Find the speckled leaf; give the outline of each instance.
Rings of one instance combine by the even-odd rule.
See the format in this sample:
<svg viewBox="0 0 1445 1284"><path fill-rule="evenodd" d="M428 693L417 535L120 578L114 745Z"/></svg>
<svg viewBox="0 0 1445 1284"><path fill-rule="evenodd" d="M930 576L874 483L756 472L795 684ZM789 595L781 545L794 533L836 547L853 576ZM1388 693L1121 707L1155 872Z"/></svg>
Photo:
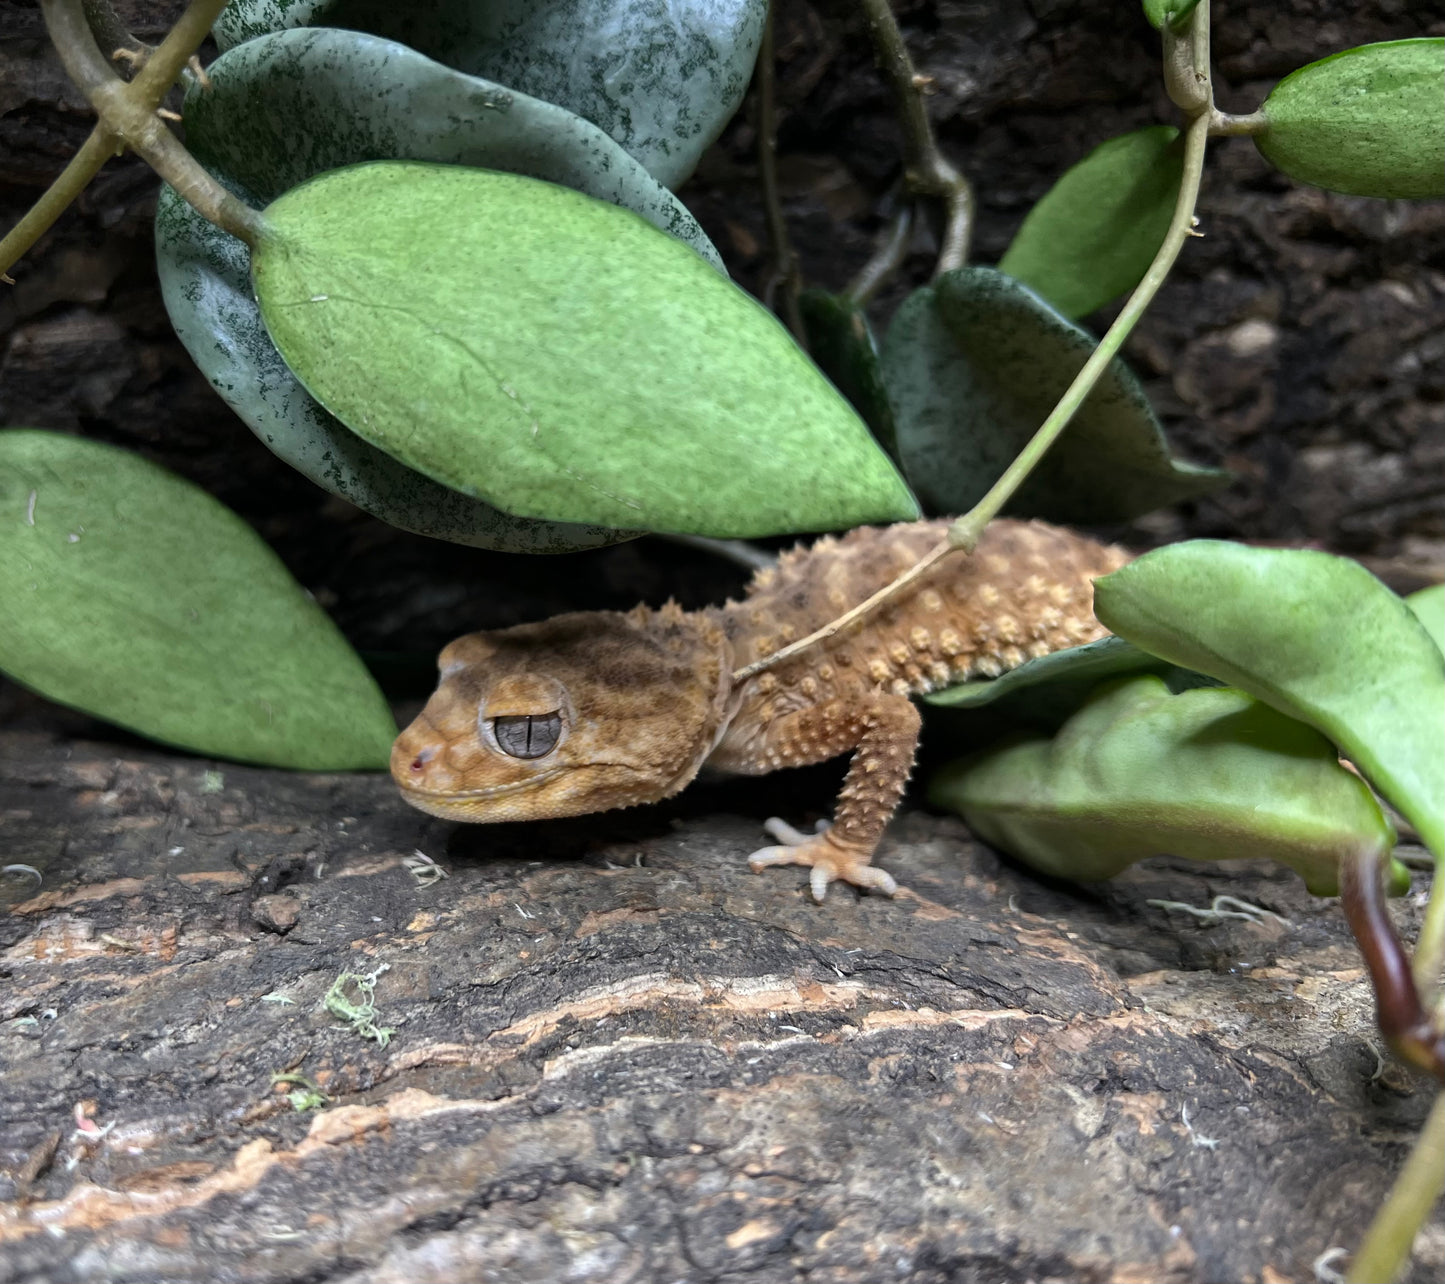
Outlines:
<svg viewBox="0 0 1445 1284"><path fill-rule="evenodd" d="M1150 24L1161 31L1166 24L1176 27L1180 26L1197 4L1199 0L1142 0L1144 12Z"/></svg>
<svg viewBox="0 0 1445 1284"><path fill-rule="evenodd" d="M1156 549L1095 583L1095 613L1107 627L1150 652L1234 685L1326 734L1417 831L1437 857L1445 855L1445 661L1411 608L1356 562L1316 551L1251 548L1226 542L1198 540Z"/></svg>
<svg viewBox="0 0 1445 1284"><path fill-rule="evenodd" d="M1276 86L1263 105L1269 129L1254 136L1257 147L1270 162L1293 178L1335 191L1374 197L1418 198L1445 197L1445 36L1376 43L1344 51L1295 71Z"/></svg>
<svg viewBox="0 0 1445 1284"><path fill-rule="evenodd" d="M1445 654L1445 585L1435 585L1410 595L1404 600L1426 629L1440 650Z"/></svg>
<svg viewBox="0 0 1445 1284"><path fill-rule="evenodd" d="M1151 855L1167 854L1205 860L1266 856L1294 868L1315 895L1337 895L1339 858L1352 852L1390 849L1395 835L1365 783L1340 765L1333 747L1321 734L1235 689L1204 688L1173 694L1158 676L1142 675L1108 684L1051 739L1026 740L942 769L929 785L930 802L959 812L977 835L1050 875L1083 880L1104 879ZM1391 877L1396 889L1409 874L1395 861Z"/></svg>
<svg viewBox="0 0 1445 1284"><path fill-rule="evenodd" d="M249 526L199 488L128 452L82 438L37 430L0 430L0 648L0 668L42 694L163 742L217 757L310 770L385 769L396 725L378 688L338 630Z"/></svg>
<svg viewBox="0 0 1445 1284"><path fill-rule="evenodd" d="M222 49L276 28L301 26L349 28L390 38L457 69L559 105L599 126L667 187L677 188L735 112L750 80L766 12L766 0L447 0L424 4L398 4L391 0L232 0L215 27Z"/></svg>
<svg viewBox="0 0 1445 1284"><path fill-rule="evenodd" d="M1081 317L1138 284L1161 245L1169 225L1182 176L1183 152L1178 130L1169 126L1153 126L1105 141L1067 171L1029 213L999 265L1000 270L1029 286L1067 317Z"/></svg>
<svg viewBox="0 0 1445 1284"><path fill-rule="evenodd" d="M865 312L851 300L819 290L807 290L802 293L799 302L810 354L818 365L861 415L882 447L896 460L896 438L892 411L883 381L877 346Z"/></svg>
<svg viewBox="0 0 1445 1284"><path fill-rule="evenodd" d="M1028 288L995 269L975 267L946 273L908 298L896 314L883 344L882 369L893 408L901 465L926 508L939 513L963 513L982 496L1032 436L1095 346L1092 336L1056 312ZM1226 473L1172 460L1160 426L1135 376L1116 359L1063 435L1013 500L1008 512L1070 522L1126 520L1153 509L1217 489L1229 479Z"/></svg>
<svg viewBox="0 0 1445 1284"><path fill-rule="evenodd" d="M515 175L450 166L384 162L331 171L285 193L265 210L266 231L253 252L253 282L268 330L288 365L314 396L358 433L421 472L520 515L667 531L744 537L910 518L918 511L908 490L855 414L769 312L680 243L627 211L558 186ZM433 275L414 271L418 245L447 271Z"/></svg>
<svg viewBox="0 0 1445 1284"><path fill-rule="evenodd" d="M210 64L211 89L192 89L184 105L188 145L203 163L242 196L260 205L321 170L376 158L423 159L515 171L564 183L631 209L691 245L710 262L719 263L716 252L687 211L598 129L559 108L458 73L394 43L351 32L301 30L260 38ZM249 284L249 254L242 244L204 220L166 187L157 214L157 259L163 293L176 333L224 399L275 453L320 485L395 526L455 542L508 551L556 552L616 541L627 532L521 519L438 484L355 436L310 397L285 365L265 331Z"/></svg>

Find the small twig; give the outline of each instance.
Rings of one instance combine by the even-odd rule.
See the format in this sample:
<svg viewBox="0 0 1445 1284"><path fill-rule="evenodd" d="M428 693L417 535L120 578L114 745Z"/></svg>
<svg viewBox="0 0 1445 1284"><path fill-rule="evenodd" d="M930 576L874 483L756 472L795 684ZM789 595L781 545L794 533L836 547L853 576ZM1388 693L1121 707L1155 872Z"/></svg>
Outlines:
<svg viewBox="0 0 1445 1284"><path fill-rule="evenodd" d="M964 174L940 152L926 109L923 90L928 82L916 70L888 0L858 0L866 17L880 67L892 89L904 138L905 182L908 191L941 199L945 207L945 229L934 276L963 266L968 258L975 208L974 193Z"/></svg>
<svg viewBox="0 0 1445 1284"><path fill-rule="evenodd" d="M769 2L756 65L757 115L757 150L760 182L769 245L774 266L763 292L764 301L772 308L775 292L781 287L781 315L789 330L800 343L806 344L806 333L799 304L801 277L782 210L776 163L775 46L774 37L774 6Z"/></svg>
<svg viewBox="0 0 1445 1284"><path fill-rule="evenodd" d="M843 292L843 297L861 306L867 303L877 291L897 270L906 258L913 228L914 210L912 203L905 203L893 217L878 249Z"/></svg>
<svg viewBox="0 0 1445 1284"><path fill-rule="evenodd" d="M1374 1284L1395 1279L1408 1259L1415 1236L1445 1188L1445 1091L1437 1096L1420 1134L1388 1197L1376 1213L1346 1276L1348 1284Z"/></svg>

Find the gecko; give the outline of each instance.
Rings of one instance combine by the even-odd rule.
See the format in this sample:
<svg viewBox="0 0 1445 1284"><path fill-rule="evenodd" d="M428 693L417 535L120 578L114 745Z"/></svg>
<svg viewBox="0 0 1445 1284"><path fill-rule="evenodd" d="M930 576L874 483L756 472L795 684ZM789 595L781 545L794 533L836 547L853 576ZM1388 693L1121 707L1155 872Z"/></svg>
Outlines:
<svg viewBox="0 0 1445 1284"><path fill-rule="evenodd" d="M857 529L793 549L754 575L741 600L690 612L673 603L623 612L579 612L458 638L440 652L438 689L392 747L391 772L407 802L434 816L468 822L518 821L586 814L658 801L681 791L704 768L751 776L853 753L832 822L806 834L775 817L763 826L776 843L751 853L752 869L791 863L809 866L811 894L820 902L835 880L894 896L896 879L871 861L912 771L921 719L912 698L966 680L995 677L1027 660L1107 636L1093 614L1093 580L1130 560L1126 551L1046 523L1001 519L989 524L972 554L947 556L905 592L821 643L737 682L731 675L836 619L905 571L945 537L949 522L943 519Z"/></svg>

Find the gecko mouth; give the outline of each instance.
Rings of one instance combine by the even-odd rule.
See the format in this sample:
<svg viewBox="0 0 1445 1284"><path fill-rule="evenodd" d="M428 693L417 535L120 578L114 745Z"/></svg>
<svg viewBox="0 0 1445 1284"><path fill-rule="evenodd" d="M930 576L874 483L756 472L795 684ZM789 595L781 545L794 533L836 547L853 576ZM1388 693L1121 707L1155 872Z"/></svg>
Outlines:
<svg viewBox="0 0 1445 1284"><path fill-rule="evenodd" d="M531 789L559 776L566 768L559 766L524 780L506 784L475 789L450 791L425 789L402 781L397 782L403 795L412 798L444 804L484 800Z"/></svg>

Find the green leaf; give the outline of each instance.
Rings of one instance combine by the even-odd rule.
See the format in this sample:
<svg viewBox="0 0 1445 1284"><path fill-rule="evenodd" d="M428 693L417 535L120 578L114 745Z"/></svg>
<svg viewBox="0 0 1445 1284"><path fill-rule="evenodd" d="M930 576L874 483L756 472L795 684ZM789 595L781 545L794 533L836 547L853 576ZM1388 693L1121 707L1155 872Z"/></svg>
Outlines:
<svg viewBox="0 0 1445 1284"><path fill-rule="evenodd" d="M1232 688L1200 688L1173 695L1158 676L1142 675L1108 684L1051 739L1027 740L943 769L929 785L930 802L959 812L977 835L1050 875L1083 880L1106 879L1147 856L1166 854L1205 860L1266 856L1294 868L1314 895L1337 895L1339 859L1360 850L1390 850L1394 831L1363 781L1340 766L1333 748L1319 733ZM1396 862L1391 870L1396 887L1409 874Z"/></svg>
<svg viewBox="0 0 1445 1284"><path fill-rule="evenodd" d="M1182 176L1183 150L1177 128L1155 125L1108 140L1067 171L1029 213L998 268L1031 288L1069 318L1081 317L1138 284L1162 244L1172 216Z"/></svg>
<svg viewBox="0 0 1445 1284"><path fill-rule="evenodd" d="M1383 198L1427 198L1445 195L1445 36L1376 43L1347 50L1297 70L1276 85L1262 106L1269 128L1254 139L1264 158L1294 179L1339 192Z"/></svg>
<svg viewBox="0 0 1445 1284"><path fill-rule="evenodd" d="M1172 27L1179 27L1198 3L1198 0L1142 0L1145 16L1156 29L1162 30L1166 24Z"/></svg>
<svg viewBox="0 0 1445 1284"><path fill-rule="evenodd" d="M232 0L215 26L217 40L222 49L274 29L302 26L348 28L389 38L468 74L483 77L540 100L554 103L599 126L669 189L679 187L737 109L748 86L761 37L767 0L505 0L448 0L423 4L398 4L390 0Z"/></svg>
<svg viewBox="0 0 1445 1284"><path fill-rule="evenodd" d="M1417 592L1405 598L1407 604L1426 629L1440 650L1445 654L1445 585L1435 585Z"/></svg>
<svg viewBox="0 0 1445 1284"><path fill-rule="evenodd" d="M909 296L895 316L882 348L882 370L893 408L902 467L926 508L939 513L964 513L977 502L1029 440L1096 345L1091 335L1059 314L1025 286L993 268L972 267L950 272ZM1128 520L1150 510L1218 489L1229 474L1172 460L1160 426L1135 376L1116 358L1062 436L1009 505L1008 512L1076 523Z"/></svg>
<svg viewBox="0 0 1445 1284"><path fill-rule="evenodd" d="M1383 795L1417 829L1437 857L1445 854L1445 659L1407 605L1356 562L1316 551L1262 549L1201 539L1157 549L1095 583L1095 613L1108 628L1154 654L1240 688L1326 734Z"/></svg>
<svg viewBox="0 0 1445 1284"><path fill-rule="evenodd" d="M864 309L850 299L812 288L801 293L799 305L811 357L865 420L879 444L896 460L896 437L893 416L882 374L876 343Z"/></svg>
<svg viewBox="0 0 1445 1284"><path fill-rule="evenodd" d="M1020 693L1046 688L1063 698L1092 689L1101 681L1139 672L1166 674L1173 690L1210 681L1175 667L1119 637L1108 637L1029 660L996 678L965 681L921 697L929 705L957 709L980 708ZM1082 702L1080 698L1070 700L1070 712Z"/></svg>
<svg viewBox="0 0 1445 1284"><path fill-rule="evenodd" d="M209 65L210 89L193 88L184 103L188 145L200 161L244 198L261 205L320 171L379 157L430 160L516 171L564 184L631 209L721 266L715 250L687 211L599 130L562 109L461 74L394 43L352 32L301 30L256 39ZM454 542L513 552L557 552L615 542L631 532L517 518L420 475L352 433L308 395L274 349L252 294L246 246L202 219L169 188L163 188L157 215L157 258L163 296L179 337L224 399L273 452L321 486L395 526Z"/></svg>
<svg viewBox="0 0 1445 1284"><path fill-rule="evenodd" d="M266 231L253 253L253 281L268 331L289 366L317 399L358 433L419 472L520 515L653 530L745 537L912 518L918 512L910 493L856 416L770 313L681 244L626 211L561 187L518 176L450 166L382 162L329 172L283 195L265 210ZM444 273L416 272L418 245Z"/></svg>
<svg viewBox="0 0 1445 1284"><path fill-rule="evenodd" d="M338 630L256 534L229 510L190 483L115 447L53 432L12 428L0 432L0 624L0 668L39 693L168 744L223 758L310 770L384 769L397 729L378 688Z"/></svg>

